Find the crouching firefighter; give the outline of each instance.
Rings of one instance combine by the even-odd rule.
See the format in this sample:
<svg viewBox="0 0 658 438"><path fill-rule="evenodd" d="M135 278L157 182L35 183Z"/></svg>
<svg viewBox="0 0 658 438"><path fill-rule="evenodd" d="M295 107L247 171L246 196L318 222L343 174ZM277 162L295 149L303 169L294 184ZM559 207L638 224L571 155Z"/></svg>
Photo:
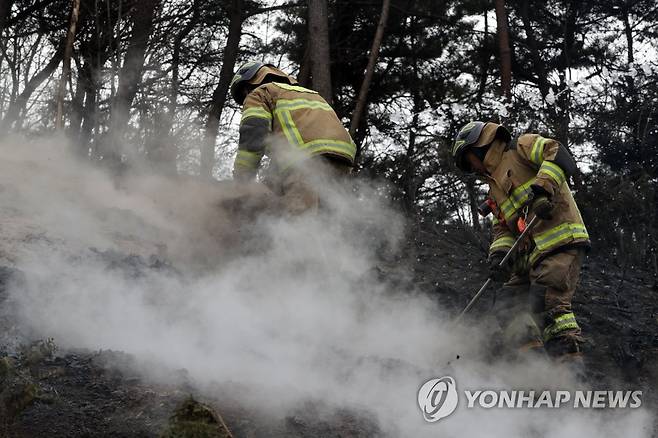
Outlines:
<svg viewBox="0 0 658 438"><path fill-rule="evenodd" d="M577 170L576 163L568 150L555 140L535 134L525 134L513 140L509 131L501 125L474 121L464 126L457 135L452 151L456 164L462 171L474 173L489 185L488 204L494 213L493 238L489 251L490 277L501 282L509 278L497 295L495 310L496 318L502 325L504 342L518 351L539 351L543 348L552 358L582 366L581 331L572 309L572 301L579 279L582 260L589 245L589 236L567 182ZM498 266L527 225L535 216L539 219L528 233L528 237L502 268Z"/></svg>
<svg viewBox="0 0 658 438"><path fill-rule="evenodd" d="M233 169L234 179L243 180L255 178L264 155L268 156L276 174L275 192L281 196L282 206L288 213L295 214L317 210L320 202L319 190L328 182L319 179L320 174L332 180L350 173L355 159L356 147L349 134L330 105L315 91L299 86L296 80L271 64L251 61L240 66L230 84L231 95L237 103L243 105L238 150Z"/></svg>

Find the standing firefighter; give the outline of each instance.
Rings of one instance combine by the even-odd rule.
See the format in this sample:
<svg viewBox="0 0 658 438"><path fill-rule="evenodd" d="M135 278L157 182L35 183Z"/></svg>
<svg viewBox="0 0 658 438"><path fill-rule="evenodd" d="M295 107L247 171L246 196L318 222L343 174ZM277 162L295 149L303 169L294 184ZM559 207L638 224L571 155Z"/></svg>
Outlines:
<svg viewBox="0 0 658 438"><path fill-rule="evenodd" d="M565 362L582 363L580 328L571 307L571 303L578 281L584 252L589 246L589 236L567 182L568 178L577 171L576 164L568 150L555 140L535 134L525 134L514 140L506 128L498 124L475 121L464 126L456 137L452 153L458 167L465 172L474 172L489 184L489 203L494 213L494 236L488 252L492 278L500 281L512 275L499 294L496 316L503 326L504 338L518 347L520 351L544 347L548 354ZM540 220L529 233L529 237L503 268L497 267L524 228L535 216ZM528 309L532 317L528 322Z"/></svg>
<svg viewBox="0 0 658 438"><path fill-rule="evenodd" d="M231 82L230 91L236 102L243 105L240 127L240 140L233 170L235 179L253 179L257 174L263 155L268 155L279 178L278 191L282 198L284 208L289 212L295 214L317 209L320 202L318 174L340 175L349 173L353 165L356 148L349 134L329 104L315 91L299 86L296 80L272 65L259 62L247 62L240 67Z"/></svg>

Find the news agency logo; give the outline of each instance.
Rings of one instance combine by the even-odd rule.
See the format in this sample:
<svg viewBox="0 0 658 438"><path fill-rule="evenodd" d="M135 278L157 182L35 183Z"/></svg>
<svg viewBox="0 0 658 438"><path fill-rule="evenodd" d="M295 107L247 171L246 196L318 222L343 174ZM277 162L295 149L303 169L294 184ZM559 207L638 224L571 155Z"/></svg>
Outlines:
<svg viewBox="0 0 658 438"><path fill-rule="evenodd" d="M418 393L418 403L424 418L428 422L435 422L452 414L458 406L458 395L455 381L450 375L436 379L432 379L423 384Z"/></svg>
<svg viewBox="0 0 658 438"><path fill-rule="evenodd" d="M553 391L515 390L492 390L463 390L466 402L466 408L471 409L477 407L485 409L498 408L523 409L534 409L543 408L554 409L564 407L576 409L635 409L642 406L642 391L596 390L583 390L571 391L561 390ZM425 421L432 423L447 417L455 411L459 403L459 396L454 378L447 376L439 378L430 379L421 386L418 392L418 403Z"/></svg>

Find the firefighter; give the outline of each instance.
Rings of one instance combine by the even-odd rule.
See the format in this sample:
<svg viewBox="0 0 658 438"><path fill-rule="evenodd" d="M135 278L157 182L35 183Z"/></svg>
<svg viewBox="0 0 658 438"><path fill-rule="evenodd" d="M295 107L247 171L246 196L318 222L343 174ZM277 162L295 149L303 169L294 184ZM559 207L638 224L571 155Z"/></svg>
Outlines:
<svg viewBox="0 0 658 438"><path fill-rule="evenodd" d="M496 280L509 279L498 294L498 308L495 313L504 326L503 335L520 350L546 351L550 356L566 362L582 365L582 345L581 330L572 309L572 301L579 279L582 260L589 245L589 236L567 182L578 169L568 149L555 140L535 134L525 134L513 140L507 128L495 123L475 121L465 125L458 133L451 152L456 164L462 171L473 173L489 184L489 201L494 207L494 236L489 251L490 276ZM503 268L498 267L504 256L511 248L524 227L535 215L539 220L526 241ZM523 320L528 314L532 316L529 320L534 331Z"/></svg>
<svg viewBox="0 0 658 438"><path fill-rule="evenodd" d="M299 86L296 80L271 64L254 61L250 61L239 67L230 84L230 92L235 101L243 106L240 127L240 135L237 155L233 167L234 178L238 180L254 180L264 155L269 157L278 181L274 190L281 196L283 208L293 215L318 209L320 198L319 192L323 184L317 176L323 175L333 179L338 176L349 174L354 162L356 147L349 134L330 105L315 91Z"/></svg>

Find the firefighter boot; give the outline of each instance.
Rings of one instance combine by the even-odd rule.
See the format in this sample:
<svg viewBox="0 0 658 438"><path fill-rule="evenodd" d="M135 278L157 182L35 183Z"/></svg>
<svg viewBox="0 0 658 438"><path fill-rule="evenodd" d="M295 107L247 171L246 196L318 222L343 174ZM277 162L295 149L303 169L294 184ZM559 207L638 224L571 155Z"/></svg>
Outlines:
<svg viewBox="0 0 658 438"><path fill-rule="evenodd" d="M586 368L582 348L583 339L576 333L563 333L549 340L545 343L545 347L548 354L561 366L567 369L570 373L574 375L579 382L586 382L587 378Z"/></svg>

